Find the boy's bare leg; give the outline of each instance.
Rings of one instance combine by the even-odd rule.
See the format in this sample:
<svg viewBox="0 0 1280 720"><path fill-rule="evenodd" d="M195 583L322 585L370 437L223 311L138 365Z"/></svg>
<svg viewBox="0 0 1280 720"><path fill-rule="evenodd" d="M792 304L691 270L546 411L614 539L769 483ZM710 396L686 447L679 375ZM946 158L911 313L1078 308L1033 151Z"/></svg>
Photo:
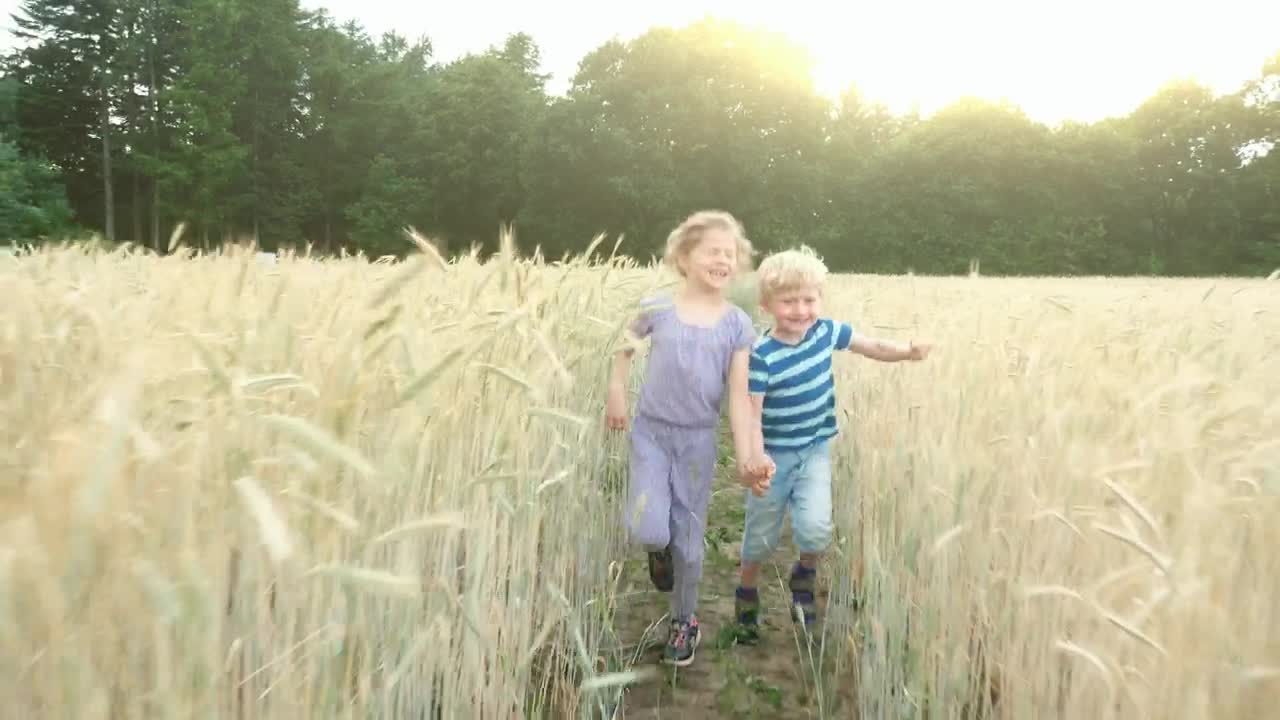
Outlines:
<svg viewBox="0 0 1280 720"><path fill-rule="evenodd" d="M735 612L737 625L738 641L745 644L752 645L759 641L758 628L760 605L757 585L761 562L751 562L743 561L741 565L739 586L735 591Z"/></svg>

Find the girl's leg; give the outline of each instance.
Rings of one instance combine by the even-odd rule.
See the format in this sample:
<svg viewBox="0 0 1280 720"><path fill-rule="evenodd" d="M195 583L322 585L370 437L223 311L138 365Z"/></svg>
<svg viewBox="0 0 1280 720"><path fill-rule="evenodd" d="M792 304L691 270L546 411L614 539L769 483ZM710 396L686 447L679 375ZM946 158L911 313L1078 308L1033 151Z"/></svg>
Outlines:
<svg viewBox="0 0 1280 720"><path fill-rule="evenodd" d="M667 661L680 666L692 662L694 649L701 637L696 617L699 586L702 574L707 510L717 457L717 437L715 429L697 430L672 428L672 439L679 448L672 467L671 534L673 556L675 567L675 587L671 600L672 626L667 648Z"/></svg>
<svg viewBox="0 0 1280 720"><path fill-rule="evenodd" d="M671 489L670 485L671 465L671 453L662 436L661 427L638 415L634 421L630 439L630 480L624 521L633 542L642 545L649 554L649 567L651 579L660 591L669 592L672 588L672 566L669 549L670 539Z"/></svg>
<svg viewBox="0 0 1280 720"><path fill-rule="evenodd" d="M693 430L683 429L676 431L683 436L677 439L679 450L672 468L671 523L672 548L676 566L676 591L672 598L671 612L674 619L688 619L697 611L698 587L702 572L707 511L717 457L717 438L715 430Z"/></svg>

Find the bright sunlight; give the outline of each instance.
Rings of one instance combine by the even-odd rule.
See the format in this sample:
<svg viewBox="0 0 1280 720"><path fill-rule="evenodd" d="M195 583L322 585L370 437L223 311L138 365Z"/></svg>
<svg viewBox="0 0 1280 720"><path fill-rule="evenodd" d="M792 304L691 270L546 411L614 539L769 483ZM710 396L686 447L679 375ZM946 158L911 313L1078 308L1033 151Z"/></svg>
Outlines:
<svg viewBox="0 0 1280 720"><path fill-rule="evenodd" d="M1263 0L1223 0L1212 7L1185 0L1080 0L1076 2L1028 2L1015 0L921 1L910 3L836 3L795 0L791 2L748 0L655 0L641 4L618 4L610 14L583 0L559 0L535 4L509 0L456 4L446 11L413 9L393 0L307 0L305 7L327 7L339 20L356 19L375 32L392 29L406 35L430 35L440 60L498 45L509 32L528 31L543 50L544 71L553 74L551 90L566 89L581 57L612 36L629 40L655 25L683 26L708 14L782 32L812 51L817 88L833 97L854 82L869 97L900 113L916 106L925 114L964 96L1010 100L1038 120L1053 123L1066 119L1089 121L1127 113L1176 76L1192 77L1220 92L1230 91L1255 74L1276 47L1275 27L1280 27L1280 4Z"/></svg>

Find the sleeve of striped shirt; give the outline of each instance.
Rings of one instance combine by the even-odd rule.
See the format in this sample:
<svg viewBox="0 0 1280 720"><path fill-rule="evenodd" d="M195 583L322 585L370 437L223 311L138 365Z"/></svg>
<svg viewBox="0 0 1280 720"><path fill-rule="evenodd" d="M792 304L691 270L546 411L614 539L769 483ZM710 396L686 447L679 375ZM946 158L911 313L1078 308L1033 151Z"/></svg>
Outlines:
<svg viewBox="0 0 1280 720"><path fill-rule="evenodd" d="M843 351L848 349L854 337L854 330L850 324L833 320L833 325L834 349L838 351Z"/></svg>
<svg viewBox="0 0 1280 720"><path fill-rule="evenodd" d="M749 362L749 367L748 388L749 394L762 395L765 393L767 387L769 375L769 369L767 363L757 350L753 349L750 355Z"/></svg>

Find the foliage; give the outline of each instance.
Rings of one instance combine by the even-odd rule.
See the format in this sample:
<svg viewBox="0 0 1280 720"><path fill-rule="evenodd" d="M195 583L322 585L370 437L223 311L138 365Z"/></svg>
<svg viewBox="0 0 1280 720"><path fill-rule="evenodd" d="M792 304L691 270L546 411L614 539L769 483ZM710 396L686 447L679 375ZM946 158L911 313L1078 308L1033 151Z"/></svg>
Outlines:
<svg viewBox="0 0 1280 720"><path fill-rule="evenodd" d="M1280 257L1276 153L1266 154L1280 136L1280 53L1236 92L1219 97L1196 83L1173 79L1127 117L1047 128L1010 105L965 98L929 117L894 115L850 87L834 102L815 91L808 54L782 35L713 19L607 42L584 56L565 96L549 96L537 46L527 35L514 34L499 46L446 63L434 60L431 42L390 33L374 39L355 23L339 25L323 11L304 11L295 0L186 0L175 4L146 0L24 0L17 26L28 42L9 56L6 70L18 84L14 138L25 156L48 158L65 182L77 220L162 250L172 226L185 221L204 246L251 236L267 249L308 244L325 253L360 249L371 255L406 252L401 229L411 225L454 252L492 252L499 226L515 225L522 247L555 258L584 250L599 233L626 237L621 251L643 260L659 248L667 230L694 208L723 207L741 216L756 244L765 250L803 242L820 249L837 270L963 274L976 259L984 272L1006 274L1266 274Z"/></svg>
<svg viewBox="0 0 1280 720"><path fill-rule="evenodd" d="M0 78L0 188L5 188L0 194L0 244L18 240L57 239L73 232L71 219L72 213L57 169L44 159L24 155L11 139L17 128L14 103L18 84L9 78Z"/></svg>

